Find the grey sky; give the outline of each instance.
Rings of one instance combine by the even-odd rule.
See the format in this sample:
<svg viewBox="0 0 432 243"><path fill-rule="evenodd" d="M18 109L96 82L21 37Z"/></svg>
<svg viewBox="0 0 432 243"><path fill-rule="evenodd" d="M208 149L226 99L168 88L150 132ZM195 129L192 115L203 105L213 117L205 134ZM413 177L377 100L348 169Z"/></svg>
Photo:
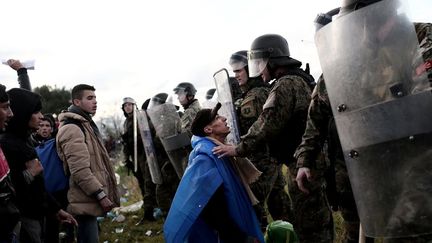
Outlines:
<svg viewBox="0 0 432 243"><path fill-rule="evenodd" d="M340 1L334 0L319 1L315 0L296 1L292 0L222 0L218 1L202 0L117 1L107 0L91 0L57 1L51 0L25 1L3 1L0 5L0 15L3 19L0 59L17 58L21 60L36 59L36 69L29 72L33 87L47 85L70 88L79 83L87 83L95 86L98 102L98 113L96 118L109 115L115 112L120 113L121 99L126 96L134 97L139 103L159 92L171 93L178 82L191 82L196 85L200 100L207 90L213 86L212 74L227 65L229 56L236 51L249 48L253 39L263 34L276 33L285 37L289 41L292 57L311 64L312 73L316 76L320 71L313 40L314 28L312 23L317 13L326 12L339 5ZM425 0L410 0L410 11L417 21L432 22L430 14L432 2ZM15 72L5 65L0 65L0 82L10 88L18 86Z"/></svg>

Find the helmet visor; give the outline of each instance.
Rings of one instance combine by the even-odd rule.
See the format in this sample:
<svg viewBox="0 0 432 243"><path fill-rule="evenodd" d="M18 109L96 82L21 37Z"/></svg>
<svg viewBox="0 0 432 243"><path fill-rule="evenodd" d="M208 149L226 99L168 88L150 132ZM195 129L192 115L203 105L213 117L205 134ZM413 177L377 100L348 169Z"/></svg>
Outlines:
<svg viewBox="0 0 432 243"><path fill-rule="evenodd" d="M188 94L185 89L181 88L177 89L174 93L177 99L176 100L182 105L186 105L188 102L187 96Z"/></svg>
<svg viewBox="0 0 432 243"><path fill-rule="evenodd" d="M266 67L268 62L269 58L261 58L257 59L249 59L248 61L249 73L249 77L256 77L260 76Z"/></svg>
<svg viewBox="0 0 432 243"><path fill-rule="evenodd" d="M234 60L230 60L230 62L229 63L233 71L241 70L242 69L246 66L247 66L247 63L240 61Z"/></svg>
<svg viewBox="0 0 432 243"><path fill-rule="evenodd" d="M270 53L266 50L252 50L248 52L248 59L249 77L258 77L264 70L267 65L270 55Z"/></svg>
<svg viewBox="0 0 432 243"><path fill-rule="evenodd" d="M160 107L161 103L157 101L152 99L149 103L148 108L147 106L147 110L151 110L156 109L159 105Z"/></svg>

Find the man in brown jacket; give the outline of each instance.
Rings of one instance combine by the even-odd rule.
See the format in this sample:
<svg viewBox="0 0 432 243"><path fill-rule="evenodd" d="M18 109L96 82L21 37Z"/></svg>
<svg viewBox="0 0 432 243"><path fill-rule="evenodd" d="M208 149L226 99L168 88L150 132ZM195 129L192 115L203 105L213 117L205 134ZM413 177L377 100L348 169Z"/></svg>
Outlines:
<svg viewBox="0 0 432 243"><path fill-rule="evenodd" d="M77 234L78 243L83 242L99 242L98 229L96 218L102 216L113 208L119 205L119 196L116 188L116 184L113 166L111 165L108 154L103 144L99 129L93 121L92 116L96 113L97 105L95 91L95 87L85 84L76 85L72 90L72 103L67 112L60 113L59 120L61 123L57 137L57 150L60 157L65 163L68 173L70 173L70 188L68 194L68 211L75 216L79 224Z"/></svg>

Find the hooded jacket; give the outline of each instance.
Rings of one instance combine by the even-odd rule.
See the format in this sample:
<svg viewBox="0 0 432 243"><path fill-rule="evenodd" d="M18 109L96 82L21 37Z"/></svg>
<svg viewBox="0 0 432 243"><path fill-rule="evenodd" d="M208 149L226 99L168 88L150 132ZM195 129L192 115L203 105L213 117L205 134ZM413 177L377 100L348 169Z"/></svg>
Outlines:
<svg viewBox="0 0 432 243"><path fill-rule="evenodd" d="M94 129L95 125L91 119L89 120L79 114L72 112L64 112L59 115L59 120L61 124L56 139L57 143L56 145L59 156L65 163L67 173L70 173L68 197L69 204L67 210L71 213L75 215L103 216L104 212L95 194L102 189L110 200L114 203L114 206L119 206L119 196L116 185L114 170L112 166L107 152L100 137L99 132ZM81 123L83 130L76 124L63 124L68 119L72 119Z"/></svg>
<svg viewBox="0 0 432 243"><path fill-rule="evenodd" d="M210 199L217 193L219 187L222 189L222 199L225 200L226 206L230 219L242 232L242 233L255 238L260 242L264 242L263 236L249 197L237 174L234 171L231 164L227 158L219 158L213 154L212 149L217 145L212 141L205 137L192 136L192 142L193 150L189 158L189 163L179 185L164 225L164 235L166 242L170 243L183 242L220 242L219 237L212 227L203 220L202 215L203 211L209 203Z"/></svg>
<svg viewBox="0 0 432 243"><path fill-rule="evenodd" d="M23 173L26 169L26 162L38 158L37 154L32 144L30 136L32 131L28 126L28 122L30 121L32 114L41 110L41 96L24 89L15 88L7 91L10 98L11 108L14 114L13 118L9 122L5 133L0 135L0 145L9 164L12 182L15 188L16 192L17 205L22 215L29 218L40 219L48 212L54 213L59 210L58 205L54 203L45 190L43 173L35 176L31 182L27 180Z"/></svg>

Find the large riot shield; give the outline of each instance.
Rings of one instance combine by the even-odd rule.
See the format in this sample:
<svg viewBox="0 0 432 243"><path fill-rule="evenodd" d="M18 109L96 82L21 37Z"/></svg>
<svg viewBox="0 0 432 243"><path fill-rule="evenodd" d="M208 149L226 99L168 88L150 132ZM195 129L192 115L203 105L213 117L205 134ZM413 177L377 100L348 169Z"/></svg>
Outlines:
<svg viewBox="0 0 432 243"><path fill-rule="evenodd" d="M156 152L154 146L150 128L146 112L142 110L137 111L137 121L141 137L143 143L146 156L146 160L149 167L150 174L152 179L153 183L158 184L162 184L163 180L162 179L161 173L157 159Z"/></svg>
<svg viewBox="0 0 432 243"><path fill-rule="evenodd" d="M179 178L181 178L184 172L187 162L190 149L190 139L188 133L181 133L181 120L176 108L173 104L167 103L154 106L150 109L146 110L156 130L156 134L160 139L165 150Z"/></svg>
<svg viewBox="0 0 432 243"><path fill-rule="evenodd" d="M230 86L228 71L225 69L221 69L213 75L215 82L217 92L218 96L218 100L222 105L221 109L219 110L219 114L227 118L228 125L230 128L230 133L227 137L227 143L237 145L240 141L240 137L237 119L236 111L234 105L234 101L232 97L231 84Z"/></svg>
<svg viewBox="0 0 432 243"><path fill-rule="evenodd" d="M421 54L413 23L405 15L400 1L385 0L338 18L316 33L316 43L326 85L347 165L349 175L362 225L367 236L378 237L406 237L432 233L432 113L432 97L430 85L427 79Z"/></svg>
<svg viewBox="0 0 432 243"><path fill-rule="evenodd" d="M213 109L216 105L218 102L218 98L217 94L216 95L215 93L211 99L207 99L203 102L201 104L202 108L205 109Z"/></svg>

